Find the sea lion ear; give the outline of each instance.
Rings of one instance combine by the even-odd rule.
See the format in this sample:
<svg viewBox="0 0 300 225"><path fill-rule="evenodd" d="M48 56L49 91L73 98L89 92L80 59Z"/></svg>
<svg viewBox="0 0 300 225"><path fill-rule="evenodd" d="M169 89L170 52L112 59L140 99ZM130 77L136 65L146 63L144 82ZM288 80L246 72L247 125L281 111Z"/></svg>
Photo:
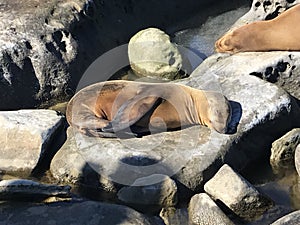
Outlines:
<svg viewBox="0 0 300 225"><path fill-rule="evenodd" d="M123 104L119 109L112 120L106 127L102 128L103 133L104 132L117 132L125 129L128 128L134 124L139 120L148 112L154 109L160 104L162 99L160 97L156 96L142 96L138 95L130 99Z"/></svg>

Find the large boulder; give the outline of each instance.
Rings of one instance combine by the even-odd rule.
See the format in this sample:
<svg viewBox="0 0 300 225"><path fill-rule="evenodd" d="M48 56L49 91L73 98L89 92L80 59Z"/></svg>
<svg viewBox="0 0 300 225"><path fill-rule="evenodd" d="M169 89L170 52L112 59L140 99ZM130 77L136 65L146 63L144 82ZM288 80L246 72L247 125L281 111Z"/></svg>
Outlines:
<svg viewBox="0 0 300 225"><path fill-rule="evenodd" d="M225 162L231 165L238 171L257 160L263 157L267 158L271 143L291 129L299 125L299 108L291 96L281 89L247 73L248 63L244 65L239 62L244 58L237 55L231 57L225 54L216 54L205 60L193 73L190 77L179 82L200 89L216 90L223 93L231 102L233 113L229 128L231 134L221 134L202 126L195 126L178 131L153 134L140 138L118 139L93 138L71 131L68 138L73 143L63 147L55 156L51 165L51 172L56 178L66 180L80 180L79 177L83 174L82 169L84 165L88 165L96 171L101 179L105 178L119 184L130 185L137 179L155 174L164 174L170 176L187 188L194 191L201 190L204 184L220 167ZM73 168L77 168L76 176L68 176L74 172Z"/></svg>
<svg viewBox="0 0 300 225"><path fill-rule="evenodd" d="M50 157L53 152L49 147L56 135L61 133L65 122L64 116L63 116L52 110L39 110L30 110L8 111L0 111L0 139L1 147L0 152L1 156L0 161L0 170L12 171L25 170L32 171L40 163L48 157Z"/></svg>

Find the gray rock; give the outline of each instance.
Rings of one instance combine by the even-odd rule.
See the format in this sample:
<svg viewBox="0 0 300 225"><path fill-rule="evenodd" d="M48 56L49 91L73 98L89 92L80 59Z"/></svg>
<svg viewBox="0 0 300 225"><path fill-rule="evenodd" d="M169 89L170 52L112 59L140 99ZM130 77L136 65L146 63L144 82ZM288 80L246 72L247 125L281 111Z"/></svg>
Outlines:
<svg viewBox="0 0 300 225"><path fill-rule="evenodd" d="M54 137L63 125L64 117L56 112L51 110L21 110L17 111L0 111L0 140L1 146L0 152L1 156L0 161L0 169L9 171L26 170L30 170L34 169L39 161L46 157L49 145L53 140Z"/></svg>
<svg viewBox="0 0 300 225"><path fill-rule="evenodd" d="M277 220L270 225L296 225L300 224L300 210L293 212Z"/></svg>
<svg viewBox="0 0 300 225"><path fill-rule="evenodd" d="M295 155L295 151L298 144L300 144L300 128L295 128L283 136L279 139L272 143L270 162L274 171L278 171L286 169L293 168L294 167Z"/></svg>
<svg viewBox="0 0 300 225"><path fill-rule="evenodd" d="M189 214L189 224L192 225L232 225L234 224L224 213L207 194L203 193L195 195L194 195L191 199L188 210Z"/></svg>
<svg viewBox="0 0 300 225"><path fill-rule="evenodd" d="M161 30L157 28L149 28L140 31L131 38L128 45L128 52L129 60L131 67L135 72L141 76L151 76L156 77L162 79L168 79L173 80L180 77L179 71L181 70L182 66L182 58L180 53L175 44L171 43L170 38L166 33Z"/></svg>
<svg viewBox="0 0 300 225"><path fill-rule="evenodd" d="M160 216L163 220L165 224L166 225L188 225L188 214L186 208L181 208L169 207L167 208L163 208L160 212Z"/></svg>
<svg viewBox="0 0 300 225"><path fill-rule="evenodd" d="M296 148L295 153L295 157L294 155L295 159L295 166L299 176L300 176L300 143Z"/></svg>
<svg viewBox="0 0 300 225"><path fill-rule="evenodd" d="M31 0L2 0L1 5L0 26L1 30L0 39L0 84L1 88L0 93L1 100L0 105L1 110L28 108L43 104L47 106L67 98L74 93L77 84L87 67L101 54L128 41L131 36L143 27L156 26L163 28L172 27L201 11L201 22L211 13L203 5L207 5L213 1L209 0L196 2L192 0L183 1L173 1L163 0L158 2L145 0L137 2L129 0L118 2L107 0L100 1L86 0L70 0L66 1L60 0L41 1ZM241 1L235 0L215 7L214 14L228 7L233 7ZM106 74L102 71L101 77L98 72L96 76L99 81L107 80L113 73ZM128 58L126 53L123 58Z"/></svg>
<svg viewBox="0 0 300 225"><path fill-rule="evenodd" d="M69 186L61 186L45 184L40 183L29 180L21 179L13 179L9 180L4 180L0 181L0 200L8 200L15 199L13 200L28 199L32 200L39 199L43 199L47 198L51 196L64 197L70 197L71 195L70 191L71 187Z"/></svg>
<svg viewBox="0 0 300 225"><path fill-rule="evenodd" d="M234 171L232 168L225 164L214 176L211 180L210 180L204 185L204 189L213 199L218 200L222 202L236 214L241 217L246 219L250 219L261 216L263 213L273 205L273 203L270 199L259 193L257 189L253 186L246 180Z"/></svg>
<svg viewBox="0 0 300 225"><path fill-rule="evenodd" d="M238 169L243 169L252 162L269 154L260 149L268 149L272 142L293 128L299 126L299 108L289 94L272 84L245 73L246 69L251 69L247 60L242 63L243 57L237 55L230 57L224 54L216 54L205 60L193 73L188 79L183 80L179 82L200 89L221 91L231 102L233 113L229 128L231 135L221 134L202 126L195 126L177 131L154 134L138 138L103 139L89 137L75 132L68 132L72 136L67 137L75 143L70 147L64 146L55 156L50 167L52 174L56 177L67 181L71 179L78 181L84 165L88 165L98 173L101 179L105 178L119 184L130 185L137 179L155 174L165 174L175 179L193 191L201 190L207 178L204 174L213 175L224 162L228 163ZM68 176L74 172L75 167L77 172L72 176Z"/></svg>
<svg viewBox="0 0 300 225"><path fill-rule="evenodd" d="M42 224L74 224L78 225L82 224L91 225L100 225L98 224L108 225L163 225L162 221L155 217L148 217L128 207L120 205L115 205L90 201L84 202L76 202L64 204L62 203L39 205L32 205L28 204L18 205L1 205L1 213L0 218L1 224L21 225Z"/></svg>
<svg viewBox="0 0 300 225"><path fill-rule="evenodd" d="M155 205L165 207L169 207L177 205L177 188L176 184L172 179L167 176L159 174L154 174L150 176L137 179L131 186L121 188L118 193L118 199L126 203L130 203L142 205Z"/></svg>

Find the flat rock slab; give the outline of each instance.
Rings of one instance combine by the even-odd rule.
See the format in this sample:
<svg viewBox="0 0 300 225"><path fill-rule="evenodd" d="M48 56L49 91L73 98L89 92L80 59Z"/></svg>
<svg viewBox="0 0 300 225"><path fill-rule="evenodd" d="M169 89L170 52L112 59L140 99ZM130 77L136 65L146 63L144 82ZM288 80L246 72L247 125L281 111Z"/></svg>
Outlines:
<svg viewBox="0 0 300 225"><path fill-rule="evenodd" d="M22 170L32 170L37 164L40 159L45 156L48 146L52 140L53 137L61 126L63 125L64 117L55 111L49 110L21 110L17 111L0 111L0 141L1 145L0 154L1 155L0 162L0 169L3 170L13 171Z"/></svg>
<svg viewBox="0 0 300 225"><path fill-rule="evenodd" d="M96 224L111 225L117 224L124 225L161 225L164 223L156 217L149 218L136 211L125 206L117 205L88 201L84 202L74 203L65 203L41 205L32 205L28 204L11 206L2 204L0 209L1 211L0 220L2 224L20 225L43 224L88 224L92 225Z"/></svg>
<svg viewBox="0 0 300 225"><path fill-rule="evenodd" d="M180 82L199 89L214 90L222 92L231 101L233 116L229 126L232 134L220 134L202 126L195 126L179 131L154 134L140 138L118 139L93 138L74 132L68 131L69 141L61 148L52 161L51 172L58 179L68 181L79 181L84 174L83 168L89 167L94 169L100 176L100 180L104 178L113 182L125 185L130 185L138 178L149 176L153 174L166 174L193 191L200 190L204 184L220 167L225 161L237 170L244 168L255 160L267 156L271 143L288 131L300 124L299 108L290 95L276 86L247 73L245 68L251 69L248 61L242 64L243 56L232 56L217 54L205 60L193 73L191 77Z"/></svg>

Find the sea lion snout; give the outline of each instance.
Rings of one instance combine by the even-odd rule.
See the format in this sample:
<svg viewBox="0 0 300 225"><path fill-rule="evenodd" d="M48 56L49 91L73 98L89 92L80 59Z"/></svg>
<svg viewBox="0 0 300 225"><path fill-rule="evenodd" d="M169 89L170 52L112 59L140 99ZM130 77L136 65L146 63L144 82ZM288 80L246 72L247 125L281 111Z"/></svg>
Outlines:
<svg viewBox="0 0 300 225"><path fill-rule="evenodd" d="M215 51L221 53L234 53L237 51L238 47L238 42L235 37L236 36L234 31L232 31L226 34L215 42Z"/></svg>

